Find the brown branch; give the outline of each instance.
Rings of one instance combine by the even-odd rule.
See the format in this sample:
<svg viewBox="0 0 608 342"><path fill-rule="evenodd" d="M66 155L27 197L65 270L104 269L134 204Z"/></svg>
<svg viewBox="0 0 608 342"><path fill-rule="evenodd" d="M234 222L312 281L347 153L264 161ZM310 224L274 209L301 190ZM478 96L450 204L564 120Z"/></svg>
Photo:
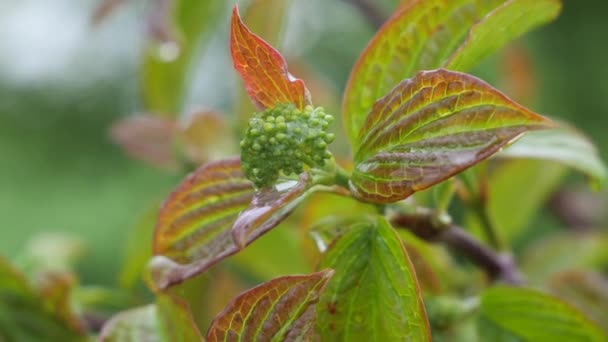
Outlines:
<svg viewBox="0 0 608 342"><path fill-rule="evenodd" d="M501 281L510 284L519 285L523 284L523 279L511 255L505 254L499 254L481 243L460 227L454 224L446 222L442 222L438 219L436 214L431 211L423 211L411 215L405 214L394 214L390 221L394 227L407 229L420 238L432 242L441 242L448 246L452 250L465 256L472 262L484 270L492 280Z"/></svg>
<svg viewBox="0 0 608 342"><path fill-rule="evenodd" d="M348 3L355 7L364 17L376 30L380 28L388 18L385 14L383 10L372 0L342 0Z"/></svg>

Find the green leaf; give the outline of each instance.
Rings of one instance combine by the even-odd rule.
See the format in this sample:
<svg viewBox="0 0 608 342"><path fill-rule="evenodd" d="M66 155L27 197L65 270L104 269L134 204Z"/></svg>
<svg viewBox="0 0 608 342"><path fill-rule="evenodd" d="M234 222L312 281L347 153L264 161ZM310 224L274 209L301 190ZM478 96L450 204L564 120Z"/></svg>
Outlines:
<svg viewBox="0 0 608 342"><path fill-rule="evenodd" d="M84 341L82 326L76 321L68 301L71 284L64 281L67 279L57 273L47 275L39 282L40 290L33 287L24 276L5 259L0 256L0 341L41 341L45 340L68 341Z"/></svg>
<svg viewBox="0 0 608 342"><path fill-rule="evenodd" d="M452 55L444 66L449 69L463 71L467 71L472 68L481 60L521 35L553 20L559 15L562 3L558 0L509 0L488 14L478 23L472 27L465 42Z"/></svg>
<svg viewBox="0 0 608 342"><path fill-rule="evenodd" d="M528 341L542 342L565 341L605 341L608 336L595 324L574 308L556 298L530 289L502 287L496 287L485 290L481 297L480 312L482 318L489 321L499 329Z"/></svg>
<svg viewBox="0 0 608 342"><path fill-rule="evenodd" d="M356 147L358 134L374 101L383 96L403 79L411 77L418 71L445 67L452 69L456 67L461 71L467 71L482 57L536 26L547 21L556 16L559 11L559 2L554 0L514 0L505 2L504 0L428 0L413 2L407 6L402 6L377 33L359 58L352 70L345 92L343 102L343 115L348 136L352 144ZM479 35L483 40L475 39Z"/></svg>
<svg viewBox="0 0 608 342"><path fill-rule="evenodd" d="M207 333L207 342L217 341L306 341L314 334L315 318L315 306L321 293L334 273L332 270L325 270L320 272L301 276L287 276L274 279L245 292L237 297L214 319Z"/></svg>
<svg viewBox="0 0 608 342"><path fill-rule="evenodd" d="M146 265L152 254L152 237L154 233L154 228L158 212L157 205L145 211L138 219L135 225L128 232L126 238L126 243L124 249L122 267L119 274L119 283L121 287L129 289L133 288L136 283L142 279Z"/></svg>
<svg viewBox="0 0 608 342"><path fill-rule="evenodd" d="M563 128L534 132L527 135L513 144L513 145L496 155L496 157L538 159L557 162L584 173L591 179L593 183L599 187L606 179L607 173L607 169L600 157L597 150L591 141L582 134L570 128Z"/></svg>
<svg viewBox="0 0 608 342"><path fill-rule="evenodd" d="M417 191L427 188L444 180L489 157L527 131L549 127L553 124L549 119L537 114L514 102L497 90L479 79L466 74L441 69L420 72L414 78L403 81L388 94L375 103L360 132L355 157L355 168L351 180L351 188L356 196L367 201L381 203L394 202L405 198Z"/></svg>
<svg viewBox="0 0 608 342"><path fill-rule="evenodd" d="M598 272L575 270L570 270L555 275L549 280L548 287L549 291L558 297L573 305L586 314L601 326L608 327L608 280L605 275Z"/></svg>
<svg viewBox="0 0 608 342"><path fill-rule="evenodd" d="M534 219L567 174L567 169L560 164L531 160L510 160L495 166L488 178L487 210L491 220L502 237L510 242L514 242L521 237L526 228L529 228Z"/></svg>
<svg viewBox="0 0 608 342"><path fill-rule="evenodd" d="M322 295L317 309L319 333L324 341L430 341L429 327L417 280L411 263L402 243L396 233L383 218L378 217L375 221L356 224L327 251L320 262L320 268L333 268L336 273Z"/></svg>
<svg viewBox="0 0 608 342"><path fill-rule="evenodd" d="M162 342L183 341L204 341L193 321L186 303L178 299L161 293L157 298L156 304L151 304L146 306L128 310L120 313L111 318L103 327L99 337L99 341L106 342L134 342L139 341Z"/></svg>
<svg viewBox="0 0 608 342"><path fill-rule="evenodd" d="M521 265L522 269L532 283L539 283L556 273L572 269L598 269L605 268L608 264L608 251L605 246L608 245L608 234L600 232L574 233L569 232L562 232L539 240L529 245L523 252L521 256Z"/></svg>
<svg viewBox="0 0 608 342"><path fill-rule="evenodd" d="M210 34L209 30L215 28L215 24L223 5L223 1L175 0L173 1L158 1L152 13L148 19L151 31L160 37L155 38L161 42L149 47L142 64L142 84L144 101L147 110L161 116L177 116L182 108L190 67L199 49Z"/></svg>
<svg viewBox="0 0 608 342"><path fill-rule="evenodd" d="M296 205L310 193L316 190L307 174L302 174L299 181L287 181L255 193L252 185L243 175L238 157L212 162L204 165L187 177L161 207L154 238L154 257L149 265L154 286L162 289L181 282L202 272L221 260L241 250L265 233L276 226L289 215Z"/></svg>

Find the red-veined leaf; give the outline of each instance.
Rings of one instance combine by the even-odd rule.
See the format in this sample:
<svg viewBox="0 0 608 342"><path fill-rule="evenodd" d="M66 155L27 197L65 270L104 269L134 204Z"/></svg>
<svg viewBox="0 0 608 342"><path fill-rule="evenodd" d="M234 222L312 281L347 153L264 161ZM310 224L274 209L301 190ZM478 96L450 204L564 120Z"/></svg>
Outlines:
<svg viewBox="0 0 608 342"><path fill-rule="evenodd" d="M356 164L351 180L351 187L356 196L368 201L381 203L392 202L405 198L415 192L432 186L489 157L527 131L551 127L553 122L514 102L486 83L470 75L440 69L420 72L414 78L403 81L388 94L375 103L359 135L360 146L356 152L355 159Z"/></svg>
<svg viewBox="0 0 608 342"><path fill-rule="evenodd" d="M320 272L301 276L288 276L277 278L256 287L238 296L213 321L207 334L207 341L303 341L307 341L314 332L315 318L315 306L321 293L334 273L332 270L325 270Z"/></svg>
<svg viewBox="0 0 608 342"><path fill-rule="evenodd" d="M183 145L183 151L188 160L198 165L202 164L208 161L214 160L234 154L236 147L234 143L234 137L227 121L220 113L213 111L200 111L191 115L187 121L180 125L179 137Z"/></svg>
<svg viewBox="0 0 608 342"><path fill-rule="evenodd" d="M501 47L506 43L529 30L554 18L559 12L559 1L553 0L463 0L427 0L412 2L399 8L395 13L376 34L359 58L352 70L343 99L343 113L346 130L352 144L357 147L357 136L374 101L383 96L400 81L413 76L415 72L446 66L451 69L456 68L461 71L467 71L483 57ZM467 39L467 35L473 38Z"/></svg>
<svg viewBox="0 0 608 342"><path fill-rule="evenodd" d="M260 110L273 107L278 104L294 103L300 109L311 103L309 94L303 81L295 78L288 72L286 62L279 52L262 39L250 31L240 19L237 6L235 6L232 13L230 46L234 67L243 80L246 89L255 106Z"/></svg>
<svg viewBox="0 0 608 342"><path fill-rule="evenodd" d="M299 181L289 181L277 184L271 188L255 193L252 184L243 176L238 157L209 163L201 167L183 181L163 205L160 211L154 239L154 257L151 263L151 271L155 286L161 289L179 283L204 271L222 259L238 252L266 232L278 225L306 195L315 190L307 174L302 174Z"/></svg>
<svg viewBox="0 0 608 342"><path fill-rule="evenodd" d="M404 247L396 233L384 218L379 217L374 220L368 220L354 225L330 247L321 260L320 267L335 269L335 275L322 294L317 308L319 333L323 340L332 341L430 341L430 331L415 272Z"/></svg>

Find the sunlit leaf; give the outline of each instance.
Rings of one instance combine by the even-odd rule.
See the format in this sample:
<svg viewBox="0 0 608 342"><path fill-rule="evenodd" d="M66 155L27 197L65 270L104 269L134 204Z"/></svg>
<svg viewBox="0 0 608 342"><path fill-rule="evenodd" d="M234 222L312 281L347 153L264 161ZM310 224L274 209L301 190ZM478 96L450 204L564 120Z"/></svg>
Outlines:
<svg viewBox="0 0 608 342"><path fill-rule="evenodd" d="M137 308L122 312L115 316L104 325L99 337L99 342L129 342L137 340L142 341L148 341L153 342L162 341L162 337L157 319L157 309L155 305L151 304L144 307Z"/></svg>
<svg viewBox="0 0 608 342"><path fill-rule="evenodd" d="M186 303L176 298L166 295L158 295L156 304L152 304L142 307L131 309L120 313L116 315L105 324L99 336L99 341L108 342L121 342L144 341L156 342L189 341L204 341L191 317Z"/></svg>
<svg viewBox="0 0 608 342"><path fill-rule="evenodd" d="M305 196L315 190L307 174L302 174L299 181L280 182L273 187L258 191L255 195L252 184L242 175L239 158L232 158L209 163L198 169L185 179L165 202L160 211L154 239L154 254L158 256L152 259L151 266L152 278L160 289L180 282L204 271L222 259L238 252L281 222Z"/></svg>
<svg viewBox="0 0 608 342"><path fill-rule="evenodd" d="M559 10L559 2L551 0L530 1L476 0L429 0L413 2L405 6L401 6L378 32L359 58L352 70L344 96L343 105L343 113L346 130L351 142L356 146L358 134L374 101L383 96L403 79L412 77L417 71L446 67L450 69L457 68L461 71L468 71L473 64L479 61L475 56L482 57L529 30L555 16ZM465 40L467 34L471 35L473 30L483 35L483 43L475 39ZM461 59L472 65L457 65ZM449 57L453 62L446 66Z"/></svg>
<svg viewBox="0 0 608 342"><path fill-rule="evenodd" d="M556 18L561 9L561 2L557 0L509 0L489 13L478 23L472 27L465 42L452 55L444 66L453 70L466 71L475 66L478 62L503 46L510 41L537 27L547 23Z"/></svg>
<svg viewBox="0 0 608 342"><path fill-rule="evenodd" d="M244 13L242 20L247 23L248 29L264 39L270 46L280 46L283 31L282 29L287 18L287 14L292 0L254 0L249 2ZM235 98L237 111L240 122L246 123L252 114L256 110L244 87L238 87L238 94ZM270 11L274 14L269 16Z"/></svg>
<svg viewBox="0 0 608 342"><path fill-rule="evenodd" d="M251 289L235 298L213 321L207 333L208 342L217 341L305 341L314 333L315 317L315 306L321 293L334 273L332 270L325 270L320 272L301 276L287 276L275 279Z"/></svg>
<svg viewBox="0 0 608 342"><path fill-rule="evenodd" d="M154 117L150 115L141 114L125 118L113 124L110 130L110 136L115 143L122 147L125 152L131 157L151 164L158 167L170 169L175 169L179 165L173 153L172 146L176 131L175 123L172 120Z"/></svg>
<svg viewBox="0 0 608 342"><path fill-rule="evenodd" d="M237 7L235 5L232 16L230 45L234 68L240 74L250 98L258 109L271 108L278 104L294 103L300 110L310 103L310 96L302 80L294 78L287 70L287 65L281 54L261 38L250 31L240 19Z"/></svg>
<svg viewBox="0 0 608 342"><path fill-rule="evenodd" d="M517 104L486 83L470 75L440 69L420 72L414 78L403 81L386 96L377 101L368 116L358 138L359 144L355 156L355 168L351 181L352 189L356 196L368 201L381 203L392 202L405 198L413 193L438 183L489 157L527 131L551 127L551 121Z"/></svg>
<svg viewBox="0 0 608 342"><path fill-rule="evenodd" d="M319 333L324 341L430 341L429 327L413 267L403 246L396 233L383 218L378 217L375 221L353 225L324 255L320 263L321 268L333 268L336 273L322 295L317 309Z"/></svg>
<svg viewBox="0 0 608 342"><path fill-rule="evenodd" d="M64 282L64 277L47 277L44 283L40 282L40 288L36 289L28 280L5 259L0 256L0 341L46 341L50 340L63 341L84 341L82 327L75 319L67 301L69 294L70 284Z"/></svg>
<svg viewBox="0 0 608 342"><path fill-rule="evenodd" d="M605 341L608 336L596 325L576 309L558 299L536 291L520 288L496 287L485 290L481 297L480 311L482 318L488 320L499 329L528 341L548 342L557 341Z"/></svg>
<svg viewBox="0 0 608 342"><path fill-rule="evenodd" d="M154 2L152 12L148 18L148 30L155 40L150 45L142 63L142 68L141 72L144 103L147 110L155 115L174 117L178 115L182 108L186 88L188 84L190 67L197 53L210 35L210 31L216 27L216 20L221 17L219 14L224 5L224 1L176 0L162 0Z"/></svg>
<svg viewBox="0 0 608 342"><path fill-rule="evenodd" d="M573 305L587 315L601 326L608 327L608 279L602 274L598 272L571 270L554 275L548 282L548 288L551 293Z"/></svg>
<svg viewBox="0 0 608 342"><path fill-rule="evenodd" d="M589 176L593 183L599 186L604 182L607 176L607 169L593 143L587 139L584 135L570 128L561 128L557 129L534 132L525 136L508 148L496 155L496 157L537 159L554 161L575 169Z"/></svg>

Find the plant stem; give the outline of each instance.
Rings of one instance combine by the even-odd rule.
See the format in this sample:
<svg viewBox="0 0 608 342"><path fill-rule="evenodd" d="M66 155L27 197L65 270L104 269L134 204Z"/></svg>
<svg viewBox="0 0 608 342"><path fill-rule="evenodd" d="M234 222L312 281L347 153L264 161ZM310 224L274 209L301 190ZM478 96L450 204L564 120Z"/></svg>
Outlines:
<svg viewBox="0 0 608 342"><path fill-rule="evenodd" d="M492 222L490 218L487 210L487 206L480 203L473 206L473 211L479 220L484 233L489 242L492 247L498 250L505 250L505 245L504 243L497 233L495 227Z"/></svg>
<svg viewBox="0 0 608 342"><path fill-rule="evenodd" d="M465 256L472 262L484 270L492 280L499 280L511 284L523 284L522 276L510 255L505 253L499 254L484 245L457 225L450 223L444 223L436 219L433 211L425 211L411 215L401 214L394 214L391 218L391 222L395 227L408 229L418 237L431 242L440 242L444 243L451 249Z"/></svg>
<svg viewBox="0 0 608 342"><path fill-rule="evenodd" d="M371 0L343 0L349 3L359 10L359 11L365 18L376 30L380 28L384 23L386 21L387 17L379 6Z"/></svg>

